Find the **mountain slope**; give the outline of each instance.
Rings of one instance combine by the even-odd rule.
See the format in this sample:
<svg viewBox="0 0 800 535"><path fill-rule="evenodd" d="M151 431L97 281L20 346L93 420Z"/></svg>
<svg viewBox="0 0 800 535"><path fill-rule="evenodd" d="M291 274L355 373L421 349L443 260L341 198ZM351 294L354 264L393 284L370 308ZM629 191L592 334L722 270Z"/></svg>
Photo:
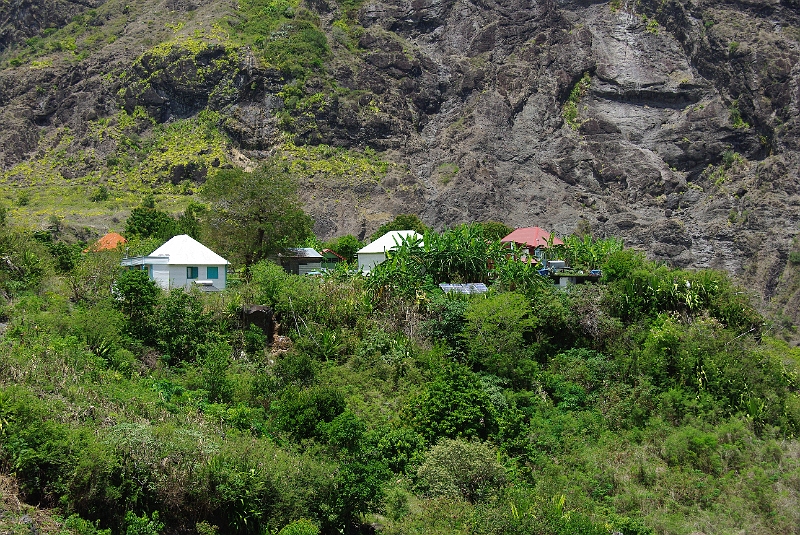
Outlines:
<svg viewBox="0 0 800 535"><path fill-rule="evenodd" d="M797 1L645 0L638 2L415 1L343 1L249 0L237 2L6 2L0 13L0 157L6 194L18 217L38 222L53 212L70 223L112 227L142 192L154 187L180 205L207 175L226 165L252 166L269 155L281 155L303 179L305 200L321 237L347 233L365 236L393 214L413 211L438 228L467 220L498 219L515 226L540 225L565 234L588 224L596 235L615 235L674 265L723 268L750 282L763 297L791 303L792 286L784 282L793 267L788 261L799 219L797 118L800 95L800 18ZM88 203L85 197L100 183L112 190L112 201ZM54 190L65 200L54 206L50 200Z"/></svg>

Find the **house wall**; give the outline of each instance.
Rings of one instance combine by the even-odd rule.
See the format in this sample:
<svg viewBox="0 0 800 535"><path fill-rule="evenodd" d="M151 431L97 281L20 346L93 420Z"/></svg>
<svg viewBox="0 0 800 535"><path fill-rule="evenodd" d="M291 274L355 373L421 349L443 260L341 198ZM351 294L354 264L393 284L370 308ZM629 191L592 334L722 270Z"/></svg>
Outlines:
<svg viewBox="0 0 800 535"><path fill-rule="evenodd" d="M226 265L209 266L205 265L198 265L193 267L198 267L198 278L191 281L187 279L187 269L188 265L154 265L150 267L150 275L152 279L161 288L167 290L174 288L189 288L194 280L207 280L207 267L218 267L218 279L213 279L213 285L217 288L221 290L226 288Z"/></svg>
<svg viewBox="0 0 800 535"><path fill-rule="evenodd" d="M367 273L375 266L381 263L386 260L385 253L358 253L358 265L360 270Z"/></svg>
<svg viewBox="0 0 800 535"><path fill-rule="evenodd" d="M282 268L288 273L298 275L304 275L311 271L320 270L322 265L321 258L313 261L304 259L292 258L283 258L280 262Z"/></svg>
<svg viewBox="0 0 800 535"><path fill-rule="evenodd" d="M303 275L307 274L312 271L318 271L321 269L322 265L321 261L314 262L302 263L298 265L298 274Z"/></svg>
<svg viewBox="0 0 800 535"><path fill-rule="evenodd" d="M168 290L170 289L170 271L168 265L153 265L149 266L150 270L150 277L157 285L163 289Z"/></svg>

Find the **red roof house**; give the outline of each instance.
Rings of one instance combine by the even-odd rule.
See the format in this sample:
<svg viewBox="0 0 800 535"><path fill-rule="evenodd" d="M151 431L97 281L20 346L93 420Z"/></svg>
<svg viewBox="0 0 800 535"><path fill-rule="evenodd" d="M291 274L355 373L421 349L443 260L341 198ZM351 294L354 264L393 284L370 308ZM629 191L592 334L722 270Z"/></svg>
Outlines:
<svg viewBox="0 0 800 535"><path fill-rule="evenodd" d="M94 252L117 249L121 245L127 244L127 240L121 235L115 232L109 232L103 236L85 251L86 252L90 251Z"/></svg>
<svg viewBox="0 0 800 535"><path fill-rule="evenodd" d="M525 228L518 228L509 234L500 241L503 243L509 243L521 248L526 247L534 249L541 247L547 247L551 234L540 227L527 227ZM553 235L552 245L563 245L564 241Z"/></svg>

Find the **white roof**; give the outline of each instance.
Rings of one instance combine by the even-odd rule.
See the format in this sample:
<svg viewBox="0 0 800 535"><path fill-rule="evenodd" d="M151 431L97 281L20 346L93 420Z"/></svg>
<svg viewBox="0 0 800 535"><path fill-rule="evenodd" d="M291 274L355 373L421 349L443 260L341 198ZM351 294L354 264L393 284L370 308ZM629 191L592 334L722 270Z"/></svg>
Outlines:
<svg viewBox="0 0 800 535"><path fill-rule="evenodd" d="M423 236L412 230L400 230L398 231L390 231L371 243L359 250L357 254L378 253L383 253L389 250L393 250L401 243L406 240L415 239L422 239Z"/></svg>
<svg viewBox="0 0 800 535"><path fill-rule="evenodd" d="M179 235L172 238L154 251L148 256L161 256L169 258L168 264L173 265L226 265L230 263L227 260L215 253L207 247L187 235Z"/></svg>

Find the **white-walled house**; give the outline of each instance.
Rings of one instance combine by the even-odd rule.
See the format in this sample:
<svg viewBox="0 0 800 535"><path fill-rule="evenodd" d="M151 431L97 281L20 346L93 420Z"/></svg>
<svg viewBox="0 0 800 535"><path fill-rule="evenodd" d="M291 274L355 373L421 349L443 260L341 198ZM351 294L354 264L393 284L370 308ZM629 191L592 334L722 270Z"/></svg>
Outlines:
<svg viewBox="0 0 800 535"><path fill-rule="evenodd" d="M121 264L130 268L146 270L150 278L160 287L167 290L175 288L188 288L195 286L203 290L223 290L226 286L226 281L228 261L188 235L179 235L172 238L147 256L124 258Z"/></svg>
<svg viewBox="0 0 800 535"><path fill-rule="evenodd" d="M401 230L397 231L390 231L371 243L360 249L357 253L359 270L366 274L370 272L374 266L378 265L386 260L386 252L395 249L403 242L412 240L421 242L423 236L412 230Z"/></svg>

